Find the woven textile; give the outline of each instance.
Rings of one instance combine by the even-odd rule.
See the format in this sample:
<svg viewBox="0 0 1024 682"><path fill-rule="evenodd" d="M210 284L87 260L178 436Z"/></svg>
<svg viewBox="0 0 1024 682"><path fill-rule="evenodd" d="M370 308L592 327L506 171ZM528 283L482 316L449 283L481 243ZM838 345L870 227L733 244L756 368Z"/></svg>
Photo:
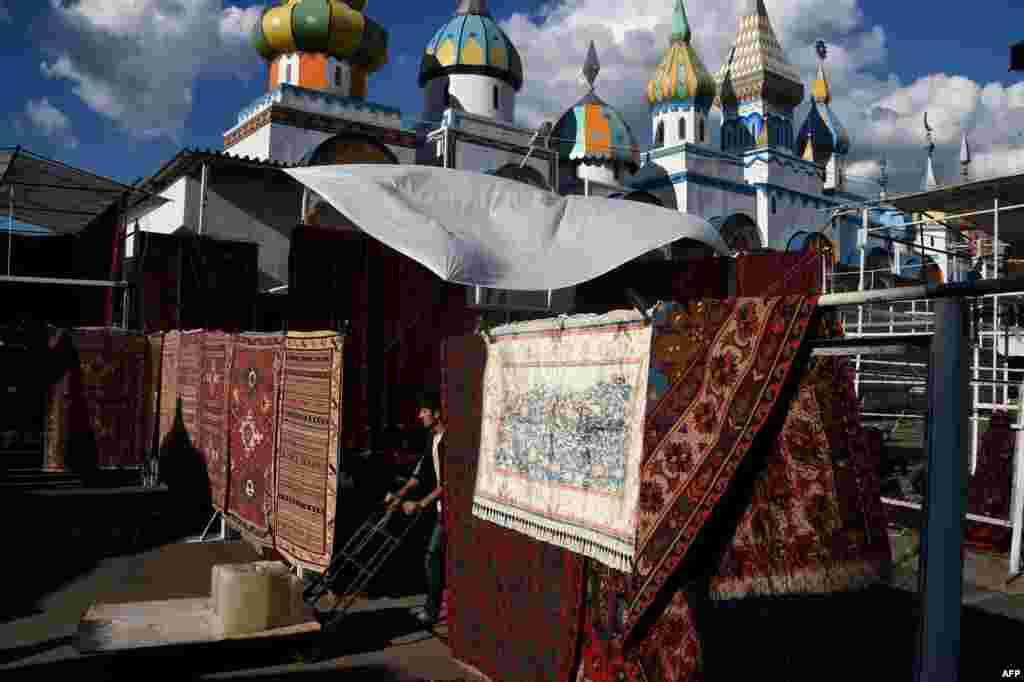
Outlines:
<svg viewBox="0 0 1024 682"><path fill-rule="evenodd" d="M320 571L328 565L333 548L337 494L337 458L340 421L343 356L341 335L328 332L291 332L286 337L276 465L275 528L275 548L293 564Z"/></svg>
<svg viewBox="0 0 1024 682"><path fill-rule="evenodd" d="M78 364L70 334L66 329L50 328L47 345L52 358L53 373L49 376L52 380L46 392L46 425L44 453L44 469L52 471L63 471L67 469L68 419L66 396L69 389L70 369Z"/></svg>
<svg viewBox="0 0 1024 682"><path fill-rule="evenodd" d="M159 446L157 439L157 426L160 418L161 374L163 338L163 333L154 333L147 337L146 369L143 384L143 418L141 423L142 433L141 441L143 446L143 455L153 454Z"/></svg>
<svg viewBox="0 0 1024 682"><path fill-rule="evenodd" d="M808 295L816 292L820 286L822 271L822 258L816 251L811 249L801 252L772 252L740 255L736 260L737 297L764 297L795 294Z"/></svg>
<svg viewBox="0 0 1024 682"><path fill-rule="evenodd" d="M229 384L229 445L230 459L228 513L252 536L263 544L272 544L268 520L273 510L274 492L274 453L277 442L278 408L284 352L284 334L242 334L235 337Z"/></svg>
<svg viewBox="0 0 1024 682"><path fill-rule="evenodd" d="M1010 516L1013 453L1016 445L1015 433L1011 429L1009 417L1005 412L999 411L992 414L988 430L979 441L977 464L974 475L969 478L967 504L970 513L1008 520ZM1008 552L1011 538L1010 529L968 520L966 524L966 542L978 549L985 551Z"/></svg>
<svg viewBox="0 0 1024 682"><path fill-rule="evenodd" d="M617 312L602 316L578 316L561 320L524 323L494 329L484 380L484 407L480 454L473 515L626 571L634 558L644 415L652 330L636 312Z"/></svg>
<svg viewBox="0 0 1024 682"><path fill-rule="evenodd" d="M181 342L181 334L177 331L170 331L164 336L162 350L161 372L159 406L158 447L162 449L167 438L173 429L176 416L179 393L179 365Z"/></svg>
<svg viewBox="0 0 1024 682"><path fill-rule="evenodd" d="M142 427L144 408L143 391L148 345L146 337L109 328L79 328L71 332L79 360L79 381L70 382L67 408L76 412L72 417L72 448L95 450L96 465L102 467L141 466L144 449L144 431Z"/></svg>
<svg viewBox="0 0 1024 682"><path fill-rule="evenodd" d="M453 656L481 670L495 682L568 682L574 673L581 612L583 560L579 555L473 517L471 513L479 449L483 393L482 384L486 353L483 341L477 336L448 337L445 341L442 386L443 407L446 423L445 509L448 538L448 603L449 643Z"/></svg>
<svg viewBox="0 0 1024 682"><path fill-rule="evenodd" d="M201 389L202 361L202 331L190 331L180 334L180 343L178 367L178 390L182 404L182 418L185 430L192 446L198 450L200 443L199 424Z"/></svg>
<svg viewBox="0 0 1024 682"><path fill-rule="evenodd" d="M222 512L227 508L229 452L228 443L229 428L228 421L228 387L231 371L233 337L223 332L204 331L201 342L202 354L200 378L199 417L199 449L205 459L209 478L212 503L215 509Z"/></svg>

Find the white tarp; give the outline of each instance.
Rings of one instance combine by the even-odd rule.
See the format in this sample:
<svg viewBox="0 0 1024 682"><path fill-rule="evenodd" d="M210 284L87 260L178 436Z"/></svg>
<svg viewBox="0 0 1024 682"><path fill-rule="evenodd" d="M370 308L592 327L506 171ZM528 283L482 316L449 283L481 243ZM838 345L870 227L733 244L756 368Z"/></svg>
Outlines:
<svg viewBox="0 0 1024 682"><path fill-rule="evenodd" d="M538 290L566 288L591 280L652 250L686 237L701 242L728 256L727 247L715 229L704 219L648 204L595 197L561 196L517 181L480 173L421 166L355 164L284 169L288 173L321 197L366 233L425 266L444 280L459 284L509 290Z"/></svg>

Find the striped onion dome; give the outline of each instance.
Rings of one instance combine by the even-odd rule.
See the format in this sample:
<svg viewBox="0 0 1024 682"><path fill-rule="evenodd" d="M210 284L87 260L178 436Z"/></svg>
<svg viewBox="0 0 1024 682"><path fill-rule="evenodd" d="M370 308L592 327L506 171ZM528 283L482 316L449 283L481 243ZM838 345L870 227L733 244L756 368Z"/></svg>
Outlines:
<svg viewBox="0 0 1024 682"><path fill-rule="evenodd" d="M454 16L434 34L426 47L421 63L418 83L422 87L430 80L452 74L476 74L492 76L508 83L517 91L523 86L523 68L521 58L515 47L490 14L485 0L461 0Z"/></svg>
<svg viewBox="0 0 1024 682"><path fill-rule="evenodd" d="M582 162L617 162L622 164L631 172L636 172L640 164L640 149L626 121L618 111L606 103L593 92L593 83L600 70L593 42L591 42L583 72L590 84L592 90L560 117L553 130L552 139L556 140L561 159Z"/></svg>
<svg viewBox="0 0 1024 682"><path fill-rule="evenodd" d="M656 70L653 78L648 82L647 95L649 104L653 109L661 105L675 103L689 105L704 111L710 109L716 93L716 85L713 77L705 67L699 55L691 43L691 31L687 18L683 0L675 0L672 22L672 32L670 36L670 44Z"/></svg>
<svg viewBox="0 0 1024 682"><path fill-rule="evenodd" d="M298 52L321 53L363 68L370 73L376 72L388 62L388 35L384 28L363 14L367 0L285 0L278 5L264 10L254 29L252 39L255 48L265 60L272 61L282 55Z"/></svg>

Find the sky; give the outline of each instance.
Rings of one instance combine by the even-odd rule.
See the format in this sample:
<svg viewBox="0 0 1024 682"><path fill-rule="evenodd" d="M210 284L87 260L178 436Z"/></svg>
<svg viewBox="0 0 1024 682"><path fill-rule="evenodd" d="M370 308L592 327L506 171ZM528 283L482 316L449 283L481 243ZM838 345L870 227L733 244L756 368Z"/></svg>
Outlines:
<svg viewBox="0 0 1024 682"><path fill-rule="evenodd" d="M250 32L264 4L242 0L0 0L0 54L8 84L0 108L0 147L20 145L36 153L125 182L149 177L183 147L222 149L222 134L234 125L239 111L267 91L267 67L250 44ZM829 45L827 68L833 91L833 110L854 138L849 169L851 191L876 196L879 158L887 158L891 192L918 190L925 162L924 111L934 131L936 172L941 183L956 181L961 134L969 135L977 178L1024 170L1024 74L1008 72L1010 44L1024 39L1024 5L997 0L952 4L882 0L763 0L788 60L801 72L808 90L818 64L812 44L821 38ZM586 91L580 73L589 41L594 40L602 67L596 92L625 116L642 148L652 140L645 86L668 43L673 0L490 0L489 9L524 57L525 84L517 99L517 122L531 127L547 119L555 120ZM370 80L369 100L399 108L410 126L422 112L421 91L415 83L421 54L430 37L453 13L457 0L369 0L366 13L389 31L390 63ZM694 44L711 72L717 71L734 40L744 0L686 0ZM807 109L806 101L797 112L798 124Z"/></svg>

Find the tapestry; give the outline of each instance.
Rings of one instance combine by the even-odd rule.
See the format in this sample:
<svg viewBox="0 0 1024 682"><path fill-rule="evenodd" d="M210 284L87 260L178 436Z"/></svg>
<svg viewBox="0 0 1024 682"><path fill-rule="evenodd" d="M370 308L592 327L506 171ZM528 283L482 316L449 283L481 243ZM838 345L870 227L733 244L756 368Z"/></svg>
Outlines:
<svg viewBox="0 0 1024 682"><path fill-rule="evenodd" d="M228 387L231 371L233 337L227 333L216 331L204 331L201 336L201 368L199 380L199 449L205 460L209 479L212 503L217 511L224 512L227 507L229 461L231 454L228 447Z"/></svg>
<svg viewBox="0 0 1024 682"><path fill-rule="evenodd" d="M620 570L628 570L634 558L648 367L651 351L651 328L637 312L618 311L601 316L586 315L503 326L491 331L484 381L483 422L473 515L599 561Z"/></svg>
<svg viewBox="0 0 1024 682"><path fill-rule="evenodd" d="M200 446L199 421L201 392L202 352L202 340L203 332L199 330L181 332L178 365L178 391L181 398L182 421L191 446L198 450Z"/></svg>
<svg viewBox="0 0 1024 682"><path fill-rule="evenodd" d="M809 295L819 291L822 272L822 259L819 253L812 249L798 252L765 252L753 254L742 254L736 258L736 293L738 297L765 297L785 295Z"/></svg>
<svg viewBox="0 0 1024 682"><path fill-rule="evenodd" d="M484 367L488 353L479 336L448 337L444 342L442 382L443 413L446 423L445 509L447 534L448 642L454 657L482 671L496 682L570 682L575 669L582 607L583 558L549 543L539 541L474 517L472 510L480 441Z"/></svg>
<svg viewBox="0 0 1024 682"><path fill-rule="evenodd" d="M338 479L337 460L342 396L343 336L330 332L291 332L286 336L276 463L276 489L274 517L275 547L290 563L320 572L328 565L333 550Z"/></svg>
<svg viewBox="0 0 1024 682"><path fill-rule="evenodd" d="M91 327L72 330L71 335L78 356L79 372L68 385L67 409L72 411L70 442L72 450L89 451L88 458L95 457L96 466L105 467L141 466L144 449L144 434L142 423L144 408L143 391L148 343L144 336L112 328Z"/></svg>
<svg viewBox="0 0 1024 682"><path fill-rule="evenodd" d="M1005 411L993 411L988 431L979 439L976 468L968 483L967 507L969 513L1006 520L1010 518L1013 455L1016 445L1016 436L1011 427L1009 417ZM1008 553L1012 534L1009 528L975 521L967 519L965 542L976 549L989 552Z"/></svg>
<svg viewBox="0 0 1024 682"><path fill-rule="evenodd" d="M143 456L147 457L156 453L159 447L157 439L157 427L160 416L161 367L162 363L163 333L154 333L147 336L147 346L146 367L143 385L143 418L141 423L142 433Z"/></svg>
<svg viewBox="0 0 1024 682"><path fill-rule="evenodd" d="M173 430L177 412L179 393L179 365L181 342L181 334L177 331L169 331L164 336L161 352L162 358L161 362L158 436L158 448L162 450L169 435Z"/></svg>
<svg viewBox="0 0 1024 682"><path fill-rule="evenodd" d="M273 510L275 449L277 442L278 408L284 350L284 336L280 334L250 334L235 336L229 383L229 433L228 448L230 455L227 510L231 518L237 522L250 538L261 544L272 545L270 518Z"/></svg>

